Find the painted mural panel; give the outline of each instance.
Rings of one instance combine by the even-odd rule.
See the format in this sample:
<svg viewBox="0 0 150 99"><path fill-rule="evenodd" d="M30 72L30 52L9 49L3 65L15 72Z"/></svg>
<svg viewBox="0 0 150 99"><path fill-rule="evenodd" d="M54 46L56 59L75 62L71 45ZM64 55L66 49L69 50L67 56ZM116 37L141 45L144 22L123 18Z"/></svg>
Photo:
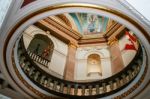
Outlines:
<svg viewBox="0 0 150 99"><path fill-rule="evenodd" d="M93 14L87 13L89 14L85 13L70 13L70 14L73 18L75 22L78 27L78 28L81 33L81 34L86 35L95 34L99 34L105 32L107 27L108 19L109 18Z"/></svg>

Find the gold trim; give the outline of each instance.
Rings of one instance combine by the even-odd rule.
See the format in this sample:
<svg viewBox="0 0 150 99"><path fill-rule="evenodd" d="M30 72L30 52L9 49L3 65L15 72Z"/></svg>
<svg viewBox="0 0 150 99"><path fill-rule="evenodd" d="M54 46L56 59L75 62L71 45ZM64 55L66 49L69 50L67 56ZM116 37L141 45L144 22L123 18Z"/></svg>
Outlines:
<svg viewBox="0 0 150 99"><path fill-rule="evenodd" d="M70 3L66 4L62 4L48 7L43 8L35 12L34 12L29 15L25 17L14 26L9 33L9 34L6 39L4 44L3 55L5 64L8 71L9 72L6 60L6 52L9 41L13 34L18 28L20 26L24 23L31 18L35 16L43 13L46 12L53 10L65 8L90 8L99 10L107 12L113 14L117 15L117 16L122 18L126 20L136 27L137 28L143 33L145 37L148 41L150 44L150 37L145 29L138 23L129 17L123 14L122 13L112 9L110 9L106 7L95 5L91 4L75 3ZM33 88L35 91L34 91L37 95L37 92L39 95L39 93L43 94L42 93ZM18 74L18 78L23 82L24 82L24 78L23 80ZM23 83L28 87L29 87L29 84L27 83ZM17 75L19 71L15 71L16 73ZM32 88L28 88L32 91L33 91L32 89ZM40 96L42 97L41 94Z"/></svg>

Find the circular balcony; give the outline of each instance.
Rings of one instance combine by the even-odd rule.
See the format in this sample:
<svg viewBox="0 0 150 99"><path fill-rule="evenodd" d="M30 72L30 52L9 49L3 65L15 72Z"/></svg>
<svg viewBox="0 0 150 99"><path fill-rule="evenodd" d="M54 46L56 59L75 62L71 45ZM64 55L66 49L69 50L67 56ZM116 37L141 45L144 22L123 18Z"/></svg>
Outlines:
<svg viewBox="0 0 150 99"><path fill-rule="evenodd" d="M98 98L113 94L114 93L124 88L130 84L138 74L141 68L143 61L143 52L141 46L142 45L140 45L136 54L134 58L131 63L118 73L108 78L97 81L81 83L77 82L73 82L61 79L51 75L48 73L47 73L34 63L31 57L30 53L27 52L24 45L23 38L21 38L18 45L18 57L19 63L23 71L26 75L33 83L41 88L46 91L51 93L62 97L79 98ZM43 60L38 57L40 56L33 56L35 60L37 60L42 63L46 63L46 60Z"/></svg>

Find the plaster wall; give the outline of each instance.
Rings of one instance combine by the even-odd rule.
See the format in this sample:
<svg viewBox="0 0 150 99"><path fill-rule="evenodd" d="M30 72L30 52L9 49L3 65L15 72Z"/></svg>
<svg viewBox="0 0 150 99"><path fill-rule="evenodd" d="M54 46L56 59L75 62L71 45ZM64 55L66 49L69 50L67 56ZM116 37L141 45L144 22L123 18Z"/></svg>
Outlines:
<svg viewBox="0 0 150 99"><path fill-rule="evenodd" d="M112 72L111 74L111 67L110 54L108 49L107 46L93 46L89 47L82 47L77 49L76 56L75 72L75 80L94 80L106 78L110 76L111 76ZM91 54L97 54L101 57L100 62L101 60L101 69L102 75L99 75L98 73L90 75L89 77L87 74L88 67L87 64L87 57Z"/></svg>

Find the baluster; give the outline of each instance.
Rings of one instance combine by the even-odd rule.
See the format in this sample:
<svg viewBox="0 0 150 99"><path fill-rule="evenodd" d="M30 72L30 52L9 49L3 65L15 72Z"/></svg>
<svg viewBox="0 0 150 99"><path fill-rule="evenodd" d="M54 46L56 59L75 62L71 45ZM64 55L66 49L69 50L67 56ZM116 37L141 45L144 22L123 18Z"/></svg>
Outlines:
<svg viewBox="0 0 150 99"><path fill-rule="evenodd" d="M44 64L44 60L43 58L42 64Z"/></svg>
<svg viewBox="0 0 150 99"><path fill-rule="evenodd" d="M47 63L46 59L44 64L46 67L46 61Z"/></svg>
<svg viewBox="0 0 150 99"><path fill-rule="evenodd" d="M84 97L85 93L85 86L82 86L82 94Z"/></svg>
<svg viewBox="0 0 150 99"><path fill-rule="evenodd" d="M35 62L36 58L36 55L34 53L34 57L33 59Z"/></svg>
<svg viewBox="0 0 150 99"><path fill-rule="evenodd" d="M47 65L47 60L45 60L45 64L43 65L47 66L46 63Z"/></svg>
<svg viewBox="0 0 150 99"><path fill-rule="evenodd" d="M135 72L136 70L136 73L137 75L140 69L140 66L137 66Z"/></svg>
<svg viewBox="0 0 150 99"><path fill-rule="evenodd" d="M109 83L111 91L114 89L114 86L112 81L109 82Z"/></svg>
<svg viewBox="0 0 150 99"><path fill-rule="evenodd" d="M54 81L53 90L55 90L56 92L58 82L56 81Z"/></svg>
<svg viewBox="0 0 150 99"><path fill-rule="evenodd" d="M37 71L34 76L34 80L37 81L38 77L39 77L40 73L41 72Z"/></svg>
<svg viewBox="0 0 150 99"><path fill-rule="evenodd" d="M46 77L45 76L43 84L45 86L43 87L47 87L47 83L48 81Z"/></svg>
<svg viewBox="0 0 150 99"><path fill-rule="evenodd" d="M45 62L45 66L47 67L47 59Z"/></svg>
<svg viewBox="0 0 150 99"><path fill-rule="evenodd" d="M27 72L27 70L29 67L30 63L28 61L23 68L25 72L26 70Z"/></svg>
<svg viewBox="0 0 150 99"><path fill-rule="evenodd" d="M41 63L44 64L44 60L43 58Z"/></svg>
<svg viewBox="0 0 150 99"><path fill-rule="evenodd" d="M35 53L35 61L37 62L38 57Z"/></svg>
<svg viewBox="0 0 150 99"><path fill-rule="evenodd" d="M32 59L32 52L30 52L29 55Z"/></svg>
<svg viewBox="0 0 150 99"><path fill-rule="evenodd" d="M44 64L44 58L42 61L42 64Z"/></svg>
<svg viewBox="0 0 150 99"><path fill-rule="evenodd" d="M36 69L33 67L32 66L29 72L29 76L30 76L34 73L32 72Z"/></svg>
<svg viewBox="0 0 150 99"><path fill-rule="evenodd" d="M116 87L119 88L120 87L120 83L119 78L114 79L116 80Z"/></svg>
<svg viewBox="0 0 150 99"><path fill-rule="evenodd" d="M33 60L33 53L31 51L30 56Z"/></svg>
<svg viewBox="0 0 150 99"><path fill-rule="evenodd" d="M40 62L42 65L43 60L42 57Z"/></svg>
<svg viewBox="0 0 150 99"><path fill-rule="evenodd" d="M40 83L43 84L44 84L44 79L47 77L44 75L43 74L40 80Z"/></svg>
<svg viewBox="0 0 150 99"><path fill-rule="evenodd" d="M92 95L92 86L90 86L92 85L88 86L89 90L89 95Z"/></svg>
<svg viewBox="0 0 150 99"><path fill-rule="evenodd" d="M42 65L46 66L46 60L44 60L44 64Z"/></svg>
<svg viewBox="0 0 150 99"><path fill-rule="evenodd" d="M38 62L39 58L40 57L36 55L36 62Z"/></svg>
<svg viewBox="0 0 150 99"><path fill-rule="evenodd" d="M107 92L106 83L102 83L103 91L105 94Z"/></svg>
<svg viewBox="0 0 150 99"><path fill-rule="evenodd" d="M60 88L60 92L64 93L63 92L64 88L64 83L61 83Z"/></svg>
<svg viewBox="0 0 150 99"><path fill-rule="evenodd" d="M41 63L41 57L39 55L39 58L38 62Z"/></svg>
<svg viewBox="0 0 150 99"><path fill-rule="evenodd" d="M47 60L45 66L48 66L48 63Z"/></svg>
<svg viewBox="0 0 150 99"><path fill-rule="evenodd" d="M137 67L134 67L134 71L135 75L137 75L139 71L140 67L139 69L139 66L135 66Z"/></svg>
<svg viewBox="0 0 150 99"><path fill-rule="evenodd" d="M49 63L49 62L48 60L47 63L47 67Z"/></svg>
<svg viewBox="0 0 150 99"><path fill-rule="evenodd" d="M75 85L74 88L74 95L77 95L78 93L78 85Z"/></svg>
<svg viewBox="0 0 150 99"><path fill-rule="evenodd" d="M43 60L43 66L45 64L45 60Z"/></svg>
<svg viewBox="0 0 150 99"><path fill-rule="evenodd" d="M34 56L32 52L31 51L30 55L33 60L33 56Z"/></svg>
<svg viewBox="0 0 150 99"><path fill-rule="evenodd" d="M96 94L99 94L99 85L96 85Z"/></svg>
<svg viewBox="0 0 150 99"><path fill-rule="evenodd" d="M71 85L69 83L67 86L67 94L70 94L71 89Z"/></svg>
<svg viewBox="0 0 150 99"><path fill-rule="evenodd" d="M126 71L128 72L129 76L129 82L132 78L132 74L131 70Z"/></svg>
<svg viewBox="0 0 150 99"><path fill-rule="evenodd" d="M123 75L121 75L123 83L123 86L126 82L126 77L124 73Z"/></svg>
<svg viewBox="0 0 150 99"><path fill-rule="evenodd" d="M48 78L47 87L51 87L51 85L52 79Z"/></svg>
<svg viewBox="0 0 150 99"><path fill-rule="evenodd" d="M33 58L33 61L35 56L33 52L32 54L32 60Z"/></svg>

